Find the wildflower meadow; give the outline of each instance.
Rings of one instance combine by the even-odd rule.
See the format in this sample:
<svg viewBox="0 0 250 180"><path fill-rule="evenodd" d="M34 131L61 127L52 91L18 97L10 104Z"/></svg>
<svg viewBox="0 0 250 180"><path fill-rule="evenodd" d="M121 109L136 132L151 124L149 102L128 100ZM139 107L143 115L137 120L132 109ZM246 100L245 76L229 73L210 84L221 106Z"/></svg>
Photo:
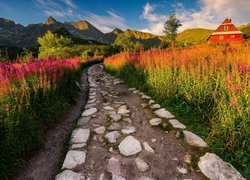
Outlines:
<svg viewBox="0 0 250 180"><path fill-rule="evenodd" d="M175 48L164 50L158 49L154 49L137 53L126 52L105 59L104 63L106 70L124 79L130 86L138 88L148 93L156 100L169 109L192 130L207 140L211 149L238 168L246 177L250 177L249 165L250 165L250 85L250 40L245 42L217 45L213 45L205 44L183 48Z"/></svg>

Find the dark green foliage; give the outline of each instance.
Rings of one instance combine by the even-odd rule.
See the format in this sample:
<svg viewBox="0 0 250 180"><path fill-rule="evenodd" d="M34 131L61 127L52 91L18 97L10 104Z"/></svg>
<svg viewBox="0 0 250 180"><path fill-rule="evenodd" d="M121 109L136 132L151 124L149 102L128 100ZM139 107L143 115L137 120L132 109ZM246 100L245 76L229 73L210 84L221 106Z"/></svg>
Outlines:
<svg viewBox="0 0 250 180"><path fill-rule="evenodd" d="M182 26L182 24L181 24L179 19L176 18L176 16L175 11L174 13L170 15L168 20L165 22L164 26L164 30L163 32L165 33L166 39L168 39L172 42L176 40L177 30L178 28Z"/></svg>

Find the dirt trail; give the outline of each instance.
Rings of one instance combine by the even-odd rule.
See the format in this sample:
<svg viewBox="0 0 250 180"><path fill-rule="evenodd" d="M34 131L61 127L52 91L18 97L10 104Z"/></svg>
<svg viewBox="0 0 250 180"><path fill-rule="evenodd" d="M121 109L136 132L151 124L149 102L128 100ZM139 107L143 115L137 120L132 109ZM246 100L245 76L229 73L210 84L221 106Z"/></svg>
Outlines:
<svg viewBox="0 0 250 180"><path fill-rule="evenodd" d="M60 169L59 164L60 159L62 155L64 141L67 135L72 129L75 125L76 120L79 116L84 105L86 104L88 91L88 86L86 70L84 70L81 79L82 90L79 94L78 98L76 99L76 103L69 107L70 108L64 112L59 118L58 116L57 124L47 132L44 141L43 148L36 153L25 165L13 179L16 180L49 180L54 178L55 174Z"/></svg>
<svg viewBox="0 0 250 180"><path fill-rule="evenodd" d="M75 133L72 138L72 145L64 162L63 169L68 169L56 177L57 180L70 179L70 178L82 180L80 179L102 180L114 179L121 180L127 179L128 180L150 180L194 179L206 179L201 173L191 168L184 159L184 155L191 154L193 150L188 146L183 146L176 136L177 130L174 129L168 132L164 131L157 126L152 126L148 121L157 117L149 106L150 97L145 96L137 91L129 91L127 86L117 79L116 79L105 72L102 65L95 65L88 69L90 88L89 101L84 109L89 109L82 114L86 120L85 124L79 122L80 128L78 125ZM74 144L75 139L81 139L84 135L89 140L83 143L87 143L86 147L73 146L81 144ZM72 161L73 154L80 152L86 153L86 159L76 158L78 162ZM86 131L86 134L81 134L79 138L76 132L82 129L90 129L90 133ZM161 124L164 124L165 120L161 118ZM144 147L146 141L148 146ZM157 118L155 122L157 125ZM88 117L91 117L89 121Z"/></svg>

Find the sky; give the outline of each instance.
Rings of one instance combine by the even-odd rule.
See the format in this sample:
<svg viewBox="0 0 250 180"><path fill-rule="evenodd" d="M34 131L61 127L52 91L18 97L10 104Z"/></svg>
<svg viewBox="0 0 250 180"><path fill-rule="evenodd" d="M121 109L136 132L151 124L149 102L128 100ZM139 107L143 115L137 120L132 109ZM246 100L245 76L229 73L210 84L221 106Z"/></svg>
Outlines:
<svg viewBox="0 0 250 180"><path fill-rule="evenodd" d="M44 22L50 15L60 22L86 20L88 21L103 32L110 32L115 28L119 28L123 30L128 29L134 29L159 35L163 34L164 23L168 19L169 15L175 11L182 24L178 31L180 32L189 28L203 28L214 29L227 17L232 19L234 24L241 25L250 22L250 0L152 0L148 1L142 0L0 0L0 17L2 17L13 20L17 23L25 25Z"/></svg>

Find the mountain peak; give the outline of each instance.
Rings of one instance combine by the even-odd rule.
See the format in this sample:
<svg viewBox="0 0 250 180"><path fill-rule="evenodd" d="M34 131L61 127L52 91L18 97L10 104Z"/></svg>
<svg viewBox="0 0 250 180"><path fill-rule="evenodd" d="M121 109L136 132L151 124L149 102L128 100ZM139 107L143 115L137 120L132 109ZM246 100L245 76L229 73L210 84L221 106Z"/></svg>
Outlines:
<svg viewBox="0 0 250 180"><path fill-rule="evenodd" d="M48 16L50 17L46 20L45 24L48 25L52 25L56 23L57 22L52 16Z"/></svg>
<svg viewBox="0 0 250 180"><path fill-rule="evenodd" d="M91 24L90 22L89 24L89 22L85 20L80 20L82 21L72 22L69 23L77 29L80 30L84 30L89 29L93 27Z"/></svg>
<svg viewBox="0 0 250 180"><path fill-rule="evenodd" d="M121 33L123 33L123 31L121 29L115 28L112 32L117 35Z"/></svg>

